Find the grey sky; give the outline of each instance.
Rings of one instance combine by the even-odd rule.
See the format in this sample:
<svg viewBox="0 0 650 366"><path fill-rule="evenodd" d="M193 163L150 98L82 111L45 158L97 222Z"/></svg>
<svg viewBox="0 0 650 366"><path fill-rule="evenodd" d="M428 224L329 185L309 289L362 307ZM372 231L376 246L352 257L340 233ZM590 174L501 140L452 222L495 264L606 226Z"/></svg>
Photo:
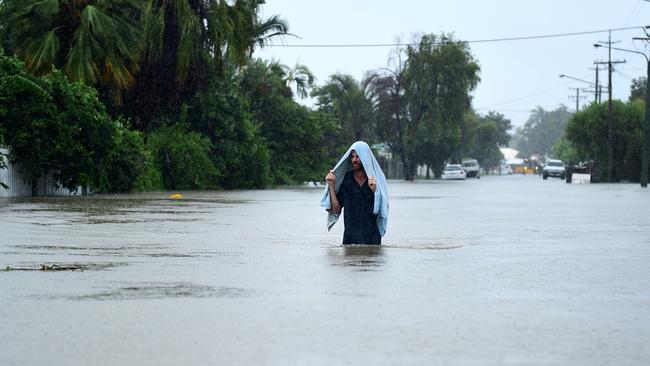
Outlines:
<svg viewBox="0 0 650 366"><path fill-rule="evenodd" d="M453 33L458 40L470 41L470 49L481 65L481 81L474 93L473 106L481 115L493 110L503 114L516 126L523 125L528 118L530 110L538 106L550 111L564 103L571 110L575 110L575 100L568 97L576 92L570 88L588 88L589 84L558 77L560 73L593 82L595 78L594 60L607 61L607 49L594 49L593 43L607 40L607 33L588 34L562 37L496 42L471 42L481 40L572 33L650 25L650 3L643 0L558 0L537 1L507 0L483 1L478 0L448 1L407 0L400 2L381 0L336 0L324 1L268 0L263 9L265 16L277 14L288 21L291 32L301 38L290 37L256 53L259 57L277 60L291 67L298 62L309 67L318 79L317 84L323 84L331 74L338 72L351 74L360 81L366 71L387 66L392 47L336 48L289 48L280 45L359 44L380 44L412 41L415 34L430 33ZM631 79L646 75L646 62L643 56L612 50L612 60L625 59L627 63L617 65L613 78L613 98L628 100ZM645 51L645 44L631 38L645 36L640 29L612 32L612 41L620 41L615 47ZM584 94L588 98L580 100L580 105L593 100L593 94ZM606 84L607 76L605 71L601 71L600 78Z"/></svg>

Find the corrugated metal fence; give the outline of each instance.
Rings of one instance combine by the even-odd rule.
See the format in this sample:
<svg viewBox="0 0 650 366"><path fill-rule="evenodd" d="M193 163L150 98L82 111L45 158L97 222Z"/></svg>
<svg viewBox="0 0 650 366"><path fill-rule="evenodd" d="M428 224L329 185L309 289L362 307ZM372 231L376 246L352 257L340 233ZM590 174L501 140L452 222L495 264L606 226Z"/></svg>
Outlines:
<svg viewBox="0 0 650 366"><path fill-rule="evenodd" d="M9 197L32 196L32 187L25 182L17 166L9 162L6 157L0 156L8 167L4 169L0 169L0 181L9 186L9 189L5 189L0 186L0 197ZM36 189L36 195L41 196L65 196L75 194L75 192L71 192L65 188L55 188L54 181L50 173L49 175L39 180ZM0 147L0 153L6 155L10 152L8 149ZM80 186L76 194L81 194L81 187Z"/></svg>

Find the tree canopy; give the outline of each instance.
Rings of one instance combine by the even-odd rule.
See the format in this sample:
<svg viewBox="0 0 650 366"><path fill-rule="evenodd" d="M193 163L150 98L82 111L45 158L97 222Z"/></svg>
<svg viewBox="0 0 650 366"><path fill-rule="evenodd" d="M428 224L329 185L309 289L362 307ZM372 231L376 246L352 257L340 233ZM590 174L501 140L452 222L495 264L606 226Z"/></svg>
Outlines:
<svg viewBox="0 0 650 366"><path fill-rule="evenodd" d="M5 141L11 148L10 159L18 164L28 183L34 186L43 175L51 172L58 185L75 191L78 186L92 184L100 187L110 151L114 148L115 125L108 115L95 90L79 82L72 82L60 72L54 72L42 77L32 76L23 71L21 63L14 59L0 54L0 125L5 134Z"/></svg>
<svg viewBox="0 0 650 366"><path fill-rule="evenodd" d="M399 155L404 166L406 179L412 181L417 164L425 163L440 173L445 163L459 148L462 121L471 104L471 92L476 86L479 80L479 65L472 55L467 44L454 40L452 35L422 35L417 45L407 47L403 54L398 54L395 68L391 70L381 70L371 77L370 85L372 98L376 113L376 134L384 141Z"/></svg>
<svg viewBox="0 0 650 366"><path fill-rule="evenodd" d="M625 103L621 101L614 101L612 106L613 140L613 180L618 181L622 180L639 181L640 177L641 152L642 146L642 130L644 118L644 111L645 103L641 100L631 103ZM593 104L583 111L577 112L570 120L566 129L566 138L572 144L578 159L583 161L594 160L599 165L600 179L604 181L606 177L608 158L607 140L608 134L608 110L607 103Z"/></svg>
<svg viewBox="0 0 650 366"><path fill-rule="evenodd" d="M546 154L553 155L553 147L557 141L561 139L564 135L567 124L572 114L568 110L566 106L562 105L553 111L547 111L540 107L531 111L531 114L524 126L516 129L513 141L515 148L519 150L520 157L527 158L533 155L538 155L542 156Z"/></svg>

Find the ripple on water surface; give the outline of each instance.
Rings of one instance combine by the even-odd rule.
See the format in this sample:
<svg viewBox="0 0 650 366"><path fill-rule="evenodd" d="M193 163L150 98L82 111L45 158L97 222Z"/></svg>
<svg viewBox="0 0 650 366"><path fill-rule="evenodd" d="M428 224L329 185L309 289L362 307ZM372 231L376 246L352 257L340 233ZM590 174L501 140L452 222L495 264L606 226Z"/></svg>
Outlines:
<svg viewBox="0 0 650 366"><path fill-rule="evenodd" d="M207 298L230 297L242 297L250 295L248 291L241 288L231 287L216 287L196 284L185 282L178 282L174 283L138 283L91 294L66 297L71 300L134 300L151 299L174 298Z"/></svg>

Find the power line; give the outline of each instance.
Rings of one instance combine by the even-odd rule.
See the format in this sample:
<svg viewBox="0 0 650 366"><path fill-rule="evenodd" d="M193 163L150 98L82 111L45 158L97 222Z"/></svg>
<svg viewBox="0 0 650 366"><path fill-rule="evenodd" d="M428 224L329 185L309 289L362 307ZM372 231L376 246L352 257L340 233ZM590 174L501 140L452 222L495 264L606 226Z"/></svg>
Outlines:
<svg viewBox="0 0 650 366"><path fill-rule="evenodd" d="M496 103L489 105L476 108L475 109L477 110L490 109L490 108L505 104L509 104L515 102L531 98L544 94L554 91L561 87L562 86L556 86L556 87L537 92L536 93L524 96L518 98Z"/></svg>
<svg viewBox="0 0 650 366"><path fill-rule="evenodd" d="M611 29L565 33L542 35L515 37L488 39L483 39L468 41L459 41L462 43L488 43L514 41L539 39L577 36L582 35L602 33L613 31L624 31L638 29L645 26L635 26L633 27L627 27ZM270 44L265 46L268 47L307 48L351 48L374 47L390 47L411 46L415 46L420 43L401 43L351 44Z"/></svg>

